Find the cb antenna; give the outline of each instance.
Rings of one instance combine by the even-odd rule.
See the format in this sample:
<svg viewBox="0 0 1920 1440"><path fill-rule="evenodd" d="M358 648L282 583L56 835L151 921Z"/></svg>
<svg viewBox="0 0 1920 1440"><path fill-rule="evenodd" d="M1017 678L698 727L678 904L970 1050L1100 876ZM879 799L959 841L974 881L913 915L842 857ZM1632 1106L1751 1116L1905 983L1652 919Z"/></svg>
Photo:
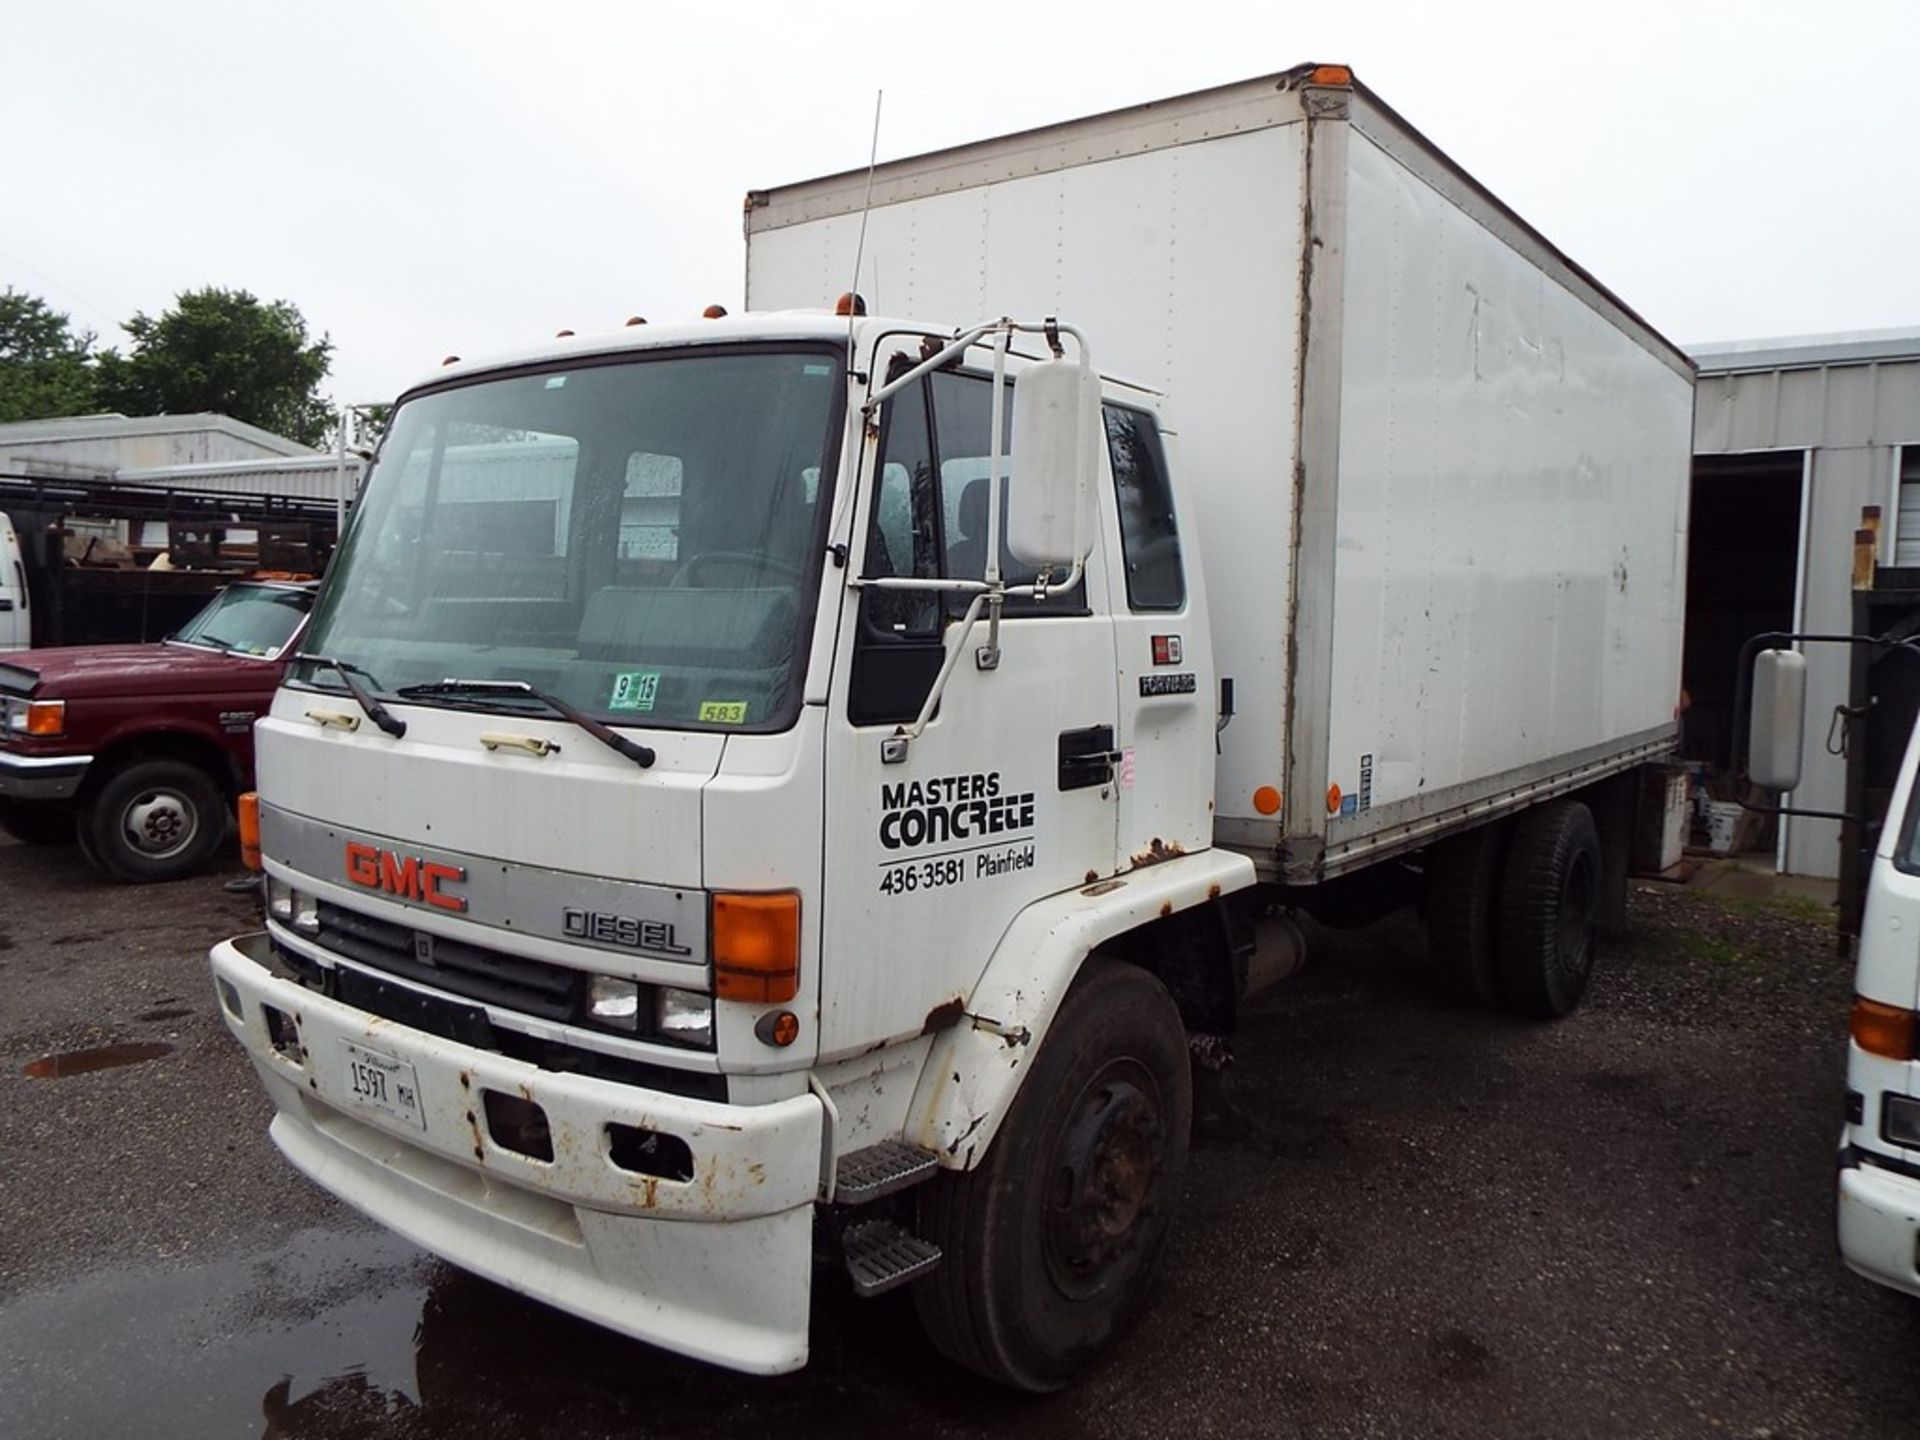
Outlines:
<svg viewBox="0 0 1920 1440"><path fill-rule="evenodd" d="M862 206L853 279L847 302L848 330L847 364L851 370L854 363L854 345L853 332L855 316L865 309L859 298L859 276L861 272L877 155L877 149L884 90L876 90L876 98L866 188Z"/></svg>

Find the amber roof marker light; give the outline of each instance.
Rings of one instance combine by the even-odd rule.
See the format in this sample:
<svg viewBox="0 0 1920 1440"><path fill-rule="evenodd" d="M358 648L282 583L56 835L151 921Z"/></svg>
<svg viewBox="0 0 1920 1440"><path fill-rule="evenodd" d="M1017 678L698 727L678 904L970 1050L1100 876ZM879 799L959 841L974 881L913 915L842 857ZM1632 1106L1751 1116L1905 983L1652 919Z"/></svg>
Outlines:
<svg viewBox="0 0 1920 1440"><path fill-rule="evenodd" d="M1309 83L1317 86L1345 88L1353 85L1353 73L1349 66L1335 64L1315 65L1309 76Z"/></svg>

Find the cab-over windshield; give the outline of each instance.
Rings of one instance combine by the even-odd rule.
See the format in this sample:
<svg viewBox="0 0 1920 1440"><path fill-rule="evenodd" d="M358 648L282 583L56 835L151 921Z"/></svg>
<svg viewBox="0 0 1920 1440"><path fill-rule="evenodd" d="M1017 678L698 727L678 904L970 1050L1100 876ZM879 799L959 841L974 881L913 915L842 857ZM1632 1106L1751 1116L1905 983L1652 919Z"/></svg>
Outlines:
<svg viewBox="0 0 1920 1440"><path fill-rule="evenodd" d="M302 650L355 664L383 695L443 679L524 681L614 725L765 730L790 724L798 697L844 390L837 353L821 351L696 351L538 371L432 392L401 405ZM512 708L513 698L454 696L436 702ZM339 677L322 666L301 666L295 677L332 686Z"/></svg>

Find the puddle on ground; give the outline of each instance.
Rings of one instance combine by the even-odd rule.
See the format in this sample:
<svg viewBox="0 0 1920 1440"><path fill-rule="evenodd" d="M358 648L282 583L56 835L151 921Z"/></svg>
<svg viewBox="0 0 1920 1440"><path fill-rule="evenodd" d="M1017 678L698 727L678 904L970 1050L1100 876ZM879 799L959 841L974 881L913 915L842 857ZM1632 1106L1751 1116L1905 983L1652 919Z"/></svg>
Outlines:
<svg viewBox="0 0 1920 1440"><path fill-rule="evenodd" d="M57 1079L151 1061L173 1052L174 1046L163 1042L135 1042L59 1053L38 1058L22 1066L22 1073L30 1078Z"/></svg>
<svg viewBox="0 0 1920 1440"><path fill-rule="evenodd" d="M1075 1440L1089 1431L1065 1403L1017 1397L965 1379L921 1341L905 1295L860 1302L830 1280L816 1276L812 1365L795 1375L751 1379L675 1356L570 1317L446 1265L383 1230L308 1230L269 1250L195 1265L106 1272L0 1302L0 1435L52 1440L130 1433L336 1440L390 1434L412 1437L568 1437L591 1433L760 1437L772 1430L878 1440L914 1430L989 1430Z"/></svg>

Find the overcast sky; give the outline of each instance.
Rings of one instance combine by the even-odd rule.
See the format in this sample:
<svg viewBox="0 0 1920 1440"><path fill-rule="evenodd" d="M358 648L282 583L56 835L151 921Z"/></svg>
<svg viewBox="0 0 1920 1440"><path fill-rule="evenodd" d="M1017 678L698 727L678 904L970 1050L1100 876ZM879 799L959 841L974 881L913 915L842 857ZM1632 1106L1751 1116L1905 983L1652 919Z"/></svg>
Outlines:
<svg viewBox="0 0 1920 1440"><path fill-rule="evenodd" d="M1612 0L1598 5L1500 0L1025 3L613 3L609 0L334 0L297 6L268 0L13 0L0 11L0 284L39 294L110 345L133 311L161 312L180 290L215 284L293 302L336 347L328 389L338 400L383 401L451 352L473 357L570 329L609 329L635 313L666 320L741 301L743 192L865 164L877 89L886 92L878 151L883 160L1289 68L1303 60L1338 61L1675 341L1684 343L1920 324L1920 0Z"/></svg>

